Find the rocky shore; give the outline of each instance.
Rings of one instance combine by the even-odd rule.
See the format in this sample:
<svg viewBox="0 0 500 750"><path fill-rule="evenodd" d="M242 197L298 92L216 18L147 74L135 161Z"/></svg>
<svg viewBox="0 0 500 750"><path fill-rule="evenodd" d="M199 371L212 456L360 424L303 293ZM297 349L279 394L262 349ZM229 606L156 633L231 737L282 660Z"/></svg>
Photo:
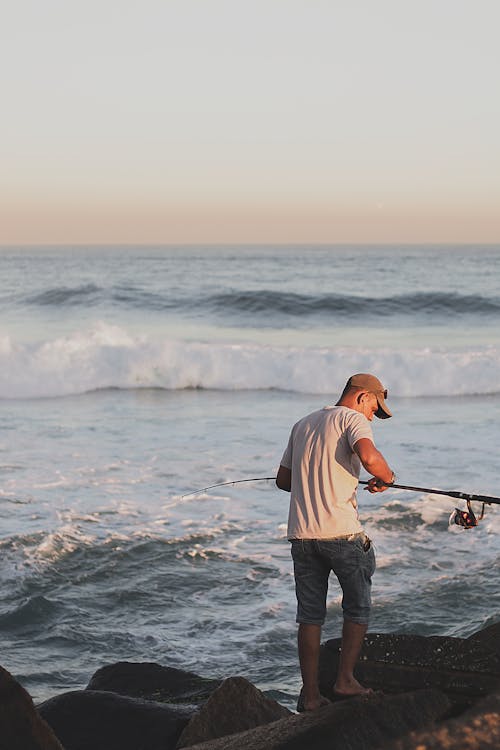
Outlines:
<svg viewBox="0 0 500 750"><path fill-rule="evenodd" d="M215 680L157 664L121 662L103 667L94 674L86 688L61 694L35 706L29 694L6 670L0 667L0 750L176 750L184 747L199 750L476 750L500 748L500 621L466 639L370 633L365 640L357 673L362 682L376 689L375 696L334 702L314 712L295 714L261 692L241 675ZM339 640L329 640L321 646L320 691L331 699L339 652Z"/></svg>

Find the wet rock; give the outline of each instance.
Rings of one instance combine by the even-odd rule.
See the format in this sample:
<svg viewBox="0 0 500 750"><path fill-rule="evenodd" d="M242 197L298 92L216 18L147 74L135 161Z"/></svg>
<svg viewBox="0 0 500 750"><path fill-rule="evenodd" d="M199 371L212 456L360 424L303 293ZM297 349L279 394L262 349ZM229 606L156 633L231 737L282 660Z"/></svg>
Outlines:
<svg viewBox="0 0 500 750"><path fill-rule="evenodd" d="M101 668L92 677L86 689L90 690L109 691L131 697L138 697L159 702L190 704L198 706L206 701L210 695L220 684L221 680L206 679L193 673L152 663L119 662Z"/></svg>
<svg viewBox="0 0 500 750"><path fill-rule="evenodd" d="M268 698L248 681L242 677L233 677L225 680L212 694L200 712L194 715L184 730L178 743L177 747L182 748L211 739L233 734L272 722L284 717L293 715L290 711L275 701Z"/></svg>
<svg viewBox="0 0 500 750"><path fill-rule="evenodd" d="M486 647L500 655L500 621L483 629L471 635L467 640Z"/></svg>
<svg viewBox="0 0 500 750"><path fill-rule="evenodd" d="M62 746L49 726L38 714L28 693L12 676L8 671L0 667L0 750L63 750Z"/></svg>
<svg viewBox="0 0 500 750"><path fill-rule="evenodd" d="M163 704L123 696L113 693L88 690L81 690L62 694L46 701L38 706L39 713L45 719L64 746L65 750L137 750L142 747L151 750L173 750L192 713L177 706L167 706Z"/></svg>
<svg viewBox="0 0 500 750"><path fill-rule="evenodd" d="M433 687L445 692L451 699L465 707L478 698L495 691L500 682L500 655L478 640L435 636L429 637L412 635L370 634L365 638L356 672L358 679L370 687L388 692L401 692ZM338 667L340 639L328 640L321 648L320 665L320 689L324 695L331 696Z"/></svg>
<svg viewBox="0 0 500 750"><path fill-rule="evenodd" d="M390 745L386 750L497 750L500 746L500 692L481 700L471 709L460 717L445 722L436 727L433 731L413 732Z"/></svg>
<svg viewBox="0 0 500 750"><path fill-rule="evenodd" d="M387 747L390 742L412 730L431 726L444 715L450 706L449 700L440 692L433 690L425 690L406 694L352 699L329 705L314 712L296 715L241 733L209 741L192 746L191 750L373 750Z"/></svg>

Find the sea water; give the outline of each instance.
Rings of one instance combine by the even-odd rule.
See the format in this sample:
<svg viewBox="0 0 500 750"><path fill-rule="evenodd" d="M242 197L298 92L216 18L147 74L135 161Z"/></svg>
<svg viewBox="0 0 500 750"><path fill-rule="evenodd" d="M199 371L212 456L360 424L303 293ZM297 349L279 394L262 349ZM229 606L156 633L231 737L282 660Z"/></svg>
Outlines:
<svg viewBox="0 0 500 750"><path fill-rule="evenodd" d="M387 385L393 419L373 422L375 439L402 484L497 495L500 460L500 247L496 246L320 246L199 247L44 247L0 249L0 332L0 626L3 666L14 674L37 700L85 686L96 668L119 660L152 661L214 677L241 674L292 708L300 685L296 651L295 598L286 526L289 496L261 477L274 477L292 424L304 414L336 400L350 373L372 371ZM499 620L500 507L491 505L478 527L467 531L447 522L458 501L432 493L395 490L372 496L359 487L360 518L375 545L378 567L373 583L372 631L463 636ZM340 635L342 619L339 588L332 578L324 639ZM258 480L194 492L210 485L252 478Z"/></svg>

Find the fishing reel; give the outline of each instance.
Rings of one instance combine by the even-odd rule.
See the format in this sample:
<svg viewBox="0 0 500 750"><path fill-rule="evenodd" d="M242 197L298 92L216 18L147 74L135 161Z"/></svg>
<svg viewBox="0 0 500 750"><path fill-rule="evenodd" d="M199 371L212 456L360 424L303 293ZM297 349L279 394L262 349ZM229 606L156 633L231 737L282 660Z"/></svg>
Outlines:
<svg viewBox="0 0 500 750"><path fill-rule="evenodd" d="M463 510L458 508L455 508L450 517L449 521L449 525L455 524L463 528L468 529L476 527L478 525L479 521L483 519L484 515L485 504L483 503L480 515L477 518L473 511L470 500L467 500L467 510Z"/></svg>

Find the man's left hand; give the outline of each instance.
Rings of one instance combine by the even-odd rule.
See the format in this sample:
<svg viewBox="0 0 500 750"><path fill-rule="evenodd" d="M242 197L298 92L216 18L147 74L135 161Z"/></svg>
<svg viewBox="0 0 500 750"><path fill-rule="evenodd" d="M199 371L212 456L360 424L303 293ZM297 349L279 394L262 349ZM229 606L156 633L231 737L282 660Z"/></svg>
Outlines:
<svg viewBox="0 0 500 750"><path fill-rule="evenodd" d="M385 484L380 478L373 477L368 481L367 488L370 493L376 493L385 491L392 484L390 483Z"/></svg>

